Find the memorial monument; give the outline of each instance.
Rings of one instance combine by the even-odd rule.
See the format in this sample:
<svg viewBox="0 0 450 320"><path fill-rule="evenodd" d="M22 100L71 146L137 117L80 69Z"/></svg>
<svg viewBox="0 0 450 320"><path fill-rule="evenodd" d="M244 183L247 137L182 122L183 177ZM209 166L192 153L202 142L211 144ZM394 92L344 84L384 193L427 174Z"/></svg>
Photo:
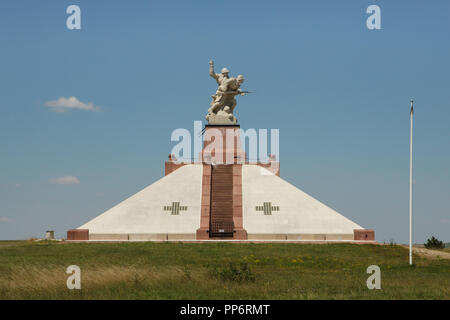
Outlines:
<svg viewBox="0 0 450 320"><path fill-rule="evenodd" d="M205 125L203 137L203 147L197 162L180 162L171 154L165 164L165 176L137 193L79 227L67 232L67 239L81 241L205 241L209 240L276 241L374 241L374 230L365 229L281 178L278 160L272 155L268 163L250 162L240 144L239 127L234 113L237 103L236 97L249 93L240 89L244 81L244 76L230 77L228 69L223 68L220 74L215 73L213 61L210 61L209 75L216 80L218 87L212 99L206 118L209 123Z"/></svg>

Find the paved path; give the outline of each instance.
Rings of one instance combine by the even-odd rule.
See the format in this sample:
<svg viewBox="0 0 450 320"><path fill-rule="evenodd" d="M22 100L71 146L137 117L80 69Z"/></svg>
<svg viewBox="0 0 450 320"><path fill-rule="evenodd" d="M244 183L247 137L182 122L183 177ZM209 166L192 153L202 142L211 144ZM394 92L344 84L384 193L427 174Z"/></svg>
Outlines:
<svg viewBox="0 0 450 320"><path fill-rule="evenodd" d="M450 252L441 251L437 250L433 250L424 248L413 247L413 253L417 254L423 257L435 259L437 258L446 259L450 259ZM409 246L405 245L402 245L405 247L409 249Z"/></svg>

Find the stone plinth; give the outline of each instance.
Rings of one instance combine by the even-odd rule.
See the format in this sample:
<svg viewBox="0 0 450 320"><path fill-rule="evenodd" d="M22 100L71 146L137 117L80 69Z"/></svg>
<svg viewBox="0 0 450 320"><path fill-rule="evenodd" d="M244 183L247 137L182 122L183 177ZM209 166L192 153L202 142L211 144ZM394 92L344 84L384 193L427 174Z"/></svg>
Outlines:
<svg viewBox="0 0 450 320"><path fill-rule="evenodd" d="M355 229L354 232L354 240L373 241L375 240L375 234L374 230L370 229Z"/></svg>
<svg viewBox="0 0 450 320"><path fill-rule="evenodd" d="M204 135L203 134L204 141L203 150L201 151L200 158L203 163L211 164L215 165L220 164L241 164L245 163L245 152L242 148L240 138L240 125L206 125Z"/></svg>
<svg viewBox="0 0 450 320"><path fill-rule="evenodd" d="M72 229L67 231L67 240L89 240L89 230L87 229Z"/></svg>
<svg viewBox="0 0 450 320"><path fill-rule="evenodd" d="M206 119L210 125L235 125L237 121L236 117L230 112L227 112L223 110L219 110L217 114L207 114Z"/></svg>
<svg viewBox="0 0 450 320"><path fill-rule="evenodd" d="M200 227L197 231L197 239L200 240L210 239L211 207L211 191L214 187L212 184L212 167L227 165L232 166L229 189L225 187L223 192L230 192L231 201L229 209L232 210L233 232L233 239L247 240L247 233L243 226L242 186L242 164L245 163L245 153L241 146L240 137L240 129L239 125L205 125L204 142L203 149L200 155L203 163L202 192L202 197Z"/></svg>

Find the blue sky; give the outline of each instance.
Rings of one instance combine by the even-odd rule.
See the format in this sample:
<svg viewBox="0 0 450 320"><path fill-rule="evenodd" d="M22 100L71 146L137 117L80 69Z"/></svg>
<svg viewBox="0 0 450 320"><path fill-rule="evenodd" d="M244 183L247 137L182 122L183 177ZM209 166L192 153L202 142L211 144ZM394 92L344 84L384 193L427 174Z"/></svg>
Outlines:
<svg viewBox="0 0 450 320"><path fill-rule="evenodd" d="M66 230L82 224L163 176L164 163L174 144L169 137L175 128L193 129L193 120L203 120L216 84L208 75L208 60L214 59L218 70L225 65L233 75L242 74L247 78L242 88L256 92L239 99L236 113L242 128L280 128L281 177L365 227L375 229L377 241L408 241L409 143L409 98L415 98L415 242L422 242L432 235L450 242L450 211L448 201L450 190L450 80L450 1L444 1L185 1L7 1L0 2L0 239L19 239L43 235L46 229L55 229L57 236L64 236ZM85 105L90 102L102 111L76 110L56 112L45 103L74 96ZM82 30L67 30L65 9L72 4L81 6ZM381 7L381 30L368 30L366 8L373 3ZM69 176L75 184L55 184L53 179Z"/></svg>

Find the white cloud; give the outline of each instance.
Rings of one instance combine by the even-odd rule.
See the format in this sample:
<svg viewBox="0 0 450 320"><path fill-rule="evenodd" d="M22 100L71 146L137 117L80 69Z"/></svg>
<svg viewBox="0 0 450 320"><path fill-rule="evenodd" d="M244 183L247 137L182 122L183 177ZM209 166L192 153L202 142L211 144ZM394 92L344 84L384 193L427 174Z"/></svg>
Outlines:
<svg viewBox="0 0 450 320"><path fill-rule="evenodd" d="M44 104L52 109L52 111L57 112L64 112L71 109L79 109L89 111L97 112L101 111L100 107L96 106L91 102L87 103L87 104L80 101L75 97L73 96L68 98L62 97L61 97L57 100L48 101Z"/></svg>
<svg viewBox="0 0 450 320"><path fill-rule="evenodd" d="M49 180L49 183L54 184L64 185L68 185L79 184L80 182L78 178L74 176L64 176L62 177L54 178Z"/></svg>
<svg viewBox="0 0 450 320"><path fill-rule="evenodd" d="M11 219L7 217L0 217L0 222L7 222L11 221Z"/></svg>

